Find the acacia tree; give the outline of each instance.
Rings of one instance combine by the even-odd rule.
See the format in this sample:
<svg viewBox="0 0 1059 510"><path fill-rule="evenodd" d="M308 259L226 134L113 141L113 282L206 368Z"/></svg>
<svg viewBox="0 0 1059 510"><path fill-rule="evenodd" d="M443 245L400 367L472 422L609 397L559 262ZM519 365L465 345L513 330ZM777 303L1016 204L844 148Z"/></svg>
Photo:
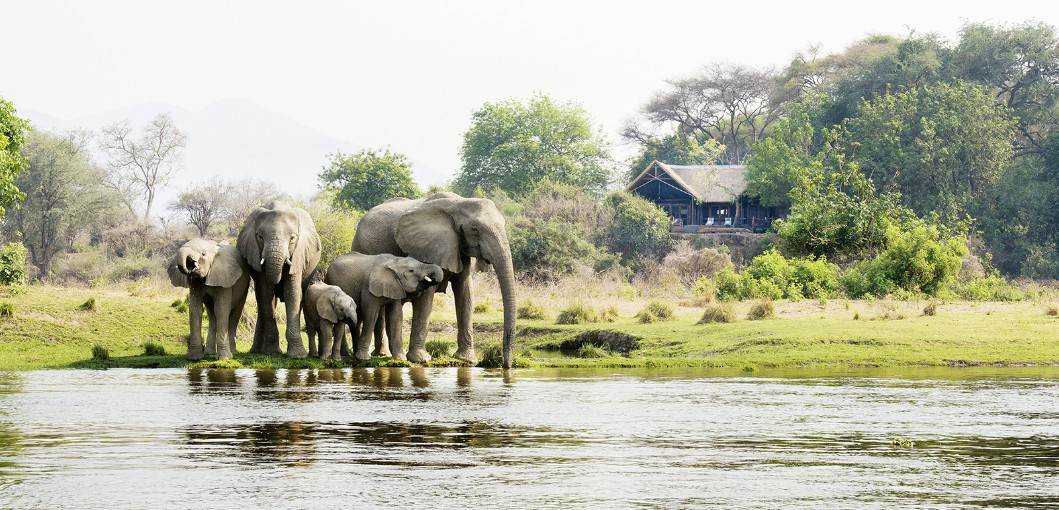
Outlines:
<svg viewBox="0 0 1059 510"><path fill-rule="evenodd" d="M512 100L486 104L473 114L473 124L465 134L461 150L462 168L453 183L454 191L469 196L478 188L486 189L497 188L516 198L528 193L543 180L585 188L597 195L602 195L612 179L612 165L605 138L600 128L593 127L585 110L578 104L557 102L546 95L536 95L527 102Z"/></svg>
<svg viewBox="0 0 1059 510"><path fill-rule="evenodd" d="M381 154L375 150L364 149L354 154L345 154L338 152L328 155L329 163L318 176L321 187L326 191L333 193L333 202L336 207L340 207L365 211L389 199L398 197L415 198L420 195L420 191L411 174L411 164L403 154L393 153L387 148Z"/></svg>
<svg viewBox="0 0 1059 510"><path fill-rule="evenodd" d="M229 197L234 193L234 186L216 177L206 183L190 187L179 194L176 201L169 206L170 210L181 213L186 217L187 221L197 229L201 237L205 237L209 230L210 226L223 218L229 203Z"/></svg>
<svg viewBox="0 0 1059 510"><path fill-rule="evenodd" d="M655 128L661 127L668 131L675 129L684 136L702 141L713 140L726 148L721 162L732 164L742 163L749 154L751 146L766 135L768 129L780 116L780 109L773 100L775 73L771 70L737 65L716 63L705 66L697 75L667 81L669 89L658 93L641 109L644 117ZM622 134L627 139L643 143L653 137L648 130L631 123Z"/></svg>
<svg viewBox="0 0 1059 510"><path fill-rule="evenodd" d="M179 167L182 150L186 147L186 135L176 127L170 115L166 113L159 113L148 125L139 137L134 136L128 121L121 121L103 128L100 148L107 154L110 171L108 184L124 196L141 196L144 202L143 221L148 222L158 192L168 184ZM126 205L131 212L135 213L135 203L127 200Z"/></svg>
<svg viewBox="0 0 1059 510"><path fill-rule="evenodd" d="M19 152L25 141L24 131L28 128L27 122L16 116L16 111L12 104L0 97L0 219L4 216L6 209L22 198L23 196L15 184L15 180L25 164L25 159Z"/></svg>
<svg viewBox="0 0 1059 510"><path fill-rule="evenodd" d="M55 256L71 248L72 241L82 231L97 235L105 229L103 223L114 217L116 198L111 191L102 186L104 172L89 161L87 147L89 135L83 132L71 132L61 136L45 132L30 131L23 151L29 164L16 180L16 184L25 191L25 197L18 209L13 210L4 222L4 230L7 235L18 238L28 248L31 263L39 269L38 278L47 277Z"/></svg>

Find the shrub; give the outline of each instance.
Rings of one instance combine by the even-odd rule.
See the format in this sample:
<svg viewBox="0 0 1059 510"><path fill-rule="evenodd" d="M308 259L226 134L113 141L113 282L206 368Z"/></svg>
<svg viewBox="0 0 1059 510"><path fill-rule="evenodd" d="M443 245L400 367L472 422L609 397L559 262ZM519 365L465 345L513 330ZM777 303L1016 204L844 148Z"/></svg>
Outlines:
<svg viewBox="0 0 1059 510"><path fill-rule="evenodd" d="M862 262L841 279L850 297L859 297L869 294L881 296L902 291L909 294L923 294L934 296L951 287L957 280L963 259L967 252L966 241L962 236L951 236L932 225L921 224L908 230L891 227L887 229L885 238L887 246L876 258Z"/></svg>
<svg viewBox="0 0 1059 510"><path fill-rule="evenodd" d="M425 343L425 349L430 356L434 358L447 357L451 355L453 343L441 340L430 340Z"/></svg>
<svg viewBox="0 0 1059 510"><path fill-rule="evenodd" d="M644 324L655 323L659 322L659 317L646 308L637 313L636 317L640 323Z"/></svg>
<svg viewBox="0 0 1059 510"><path fill-rule="evenodd" d="M142 344L141 345L144 351L144 356L164 356L167 354L165 348L160 344L153 342L149 341Z"/></svg>
<svg viewBox="0 0 1059 510"><path fill-rule="evenodd" d="M94 344L91 351L92 359L99 361L106 361L110 359L109 350L104 346L100 344Z"/></svg>
<svg viewBox="0 0 1059 510"><path fill-rule="evenodd" d="M693 249L687 242L681 242L676 247L674 251L666 255L662 263L663 267L675 273L685 288L698 288L699 283L703 281L710 281L719 272L732 262L731 257L728 253L724 253L712 248Z"/></svg>
<svg viewBox="0 0 1059 510"><path fill-rule="evenodd" d="M14 317L14 313L15 307L13 303L4 301L6 302L0 302L0 319L6 319Z"/></svg>
<svg viewBox="0 0 1059 510"><path fill-rule="evenodd" d="M774 305L770 299L762 299L753 305L748 313L747 318L751 320L759 320L771 318L776 316Z"/></svg>
<svg viewBox="0 0 1059 510"><path fill-rule="evenodd" d="M475 305L473 309L473 313L477 314L484 313L488 313L490 309L490 305L489 305L488 301L483 301Z"/></svg>
<svg viewBox="0 0 1059 510"><path fill-rule="evenodd" d="M607 239L609 243L608 247L614 254L620 254L623 264L632 265L641 255L656 258L668 251L671 245L669 216L655 204L643 198L627 192L615 192L608 196L606 203L614 212L614 216Z"/></svg>
<svg viewBox="0 0 1059 510"><path fill-rule="evenodd" d="M530 301L526 301L516 309L516 314L518 319L533 320L542 320L546 319L546 311L543 306L538 305Z"/></svg>
<svg viewBox="0 0 1059 510"><path fill-rule="evenodd" d="M615 322L619 317L619 313L616 307L610 306L600 311L599 318L598 322Z"/></svg>
<svg viewBox="0 0 1059 510"><path fill-rule="evenodd" d="M97 310L97 302L95 297L90 297L78 307L79 310L86 311L93 311Z"/></svg>
<svg viewBox="0 0 1059 510"><path fill-rule="evenodd" d="M609 353L605 349L588 342L582 344L578 351L578 357L583 358L601 358L608 357Z"/></svg>
<svg viewBox="0 0 1059 510"><path fill-rule="evenodd" d="M664 321L674 320L675 316L673 308L670 304L657 301L651 301L644 310L656 316L659 320Z"/></svg>
<svg viewBox="0 0 1059 510"><path fill-rule="evenodd" d="M357 225L363 213L355 210L343 210L330 205L335 199L335 193L326 190L321 196L309 204L302 206L308 213L313 221L320 240L321 248L321 254L318 269L325 271L332 260L347 253L354 237Z"/></svg>
<svg viewBox="0 0 1059 510"><path fill-rule="evenodd" d="M715 277L715 286L718 299L725 301L734 301L744 299L748 294L744 280L742 276L736 273L733 265L728 265Z"/></svg>
<svg viewBox="0 0 1059 510"><path fill-rule="evenodd" d="M578 324L598 322L598 315L593 309L581 303L577 303L561 311L557 316L556 324Z"/></svg>
<svg viewBox="0 0 1059 510"><path fill-rule="evenodd" d="M545 281L553 281L562 276L573 274L581 267L593 267L607 257L606 250L602 250L588 241L580 226L575 224L565 223L558 219L551 219L532 223L527 219L511 230L510 243L514 269L518 272L536 280Z"/></svg>
<svg viewBox="0 0 1059 510"><path fill-rule="evenodd" d="M485 342L478 345L477 349L480 360L477 366L485 368L499 368L503 366L503 352L502 345L498 342ZM527 358L523 353L515 353L513 360L513 368L526 368L532 366L532 361Z"/></svg>
<svg viewBox="0 0 1059 510"><path fill-rule="evenodd" d="M994 274L989 276L972 280L962 285L958 285L956 289L956 293L960 298L971 301L1017 301L1023 297L1019 290L1013 287L1001 276L997 274Z"/></svg>
<svg viewBox="0 0 1059 510"><path fill-rule="evenodd" d="M923 308L923 316L936 316L937 313L938 303L937 301L931 301Z"/></svg>
<svg viewBox="0 0 1059 510"><path fill-rule="evenodd" d="M20 287L25 284L26 278L26 259L27 249L20 243L9 243L0 248L0 286L15 287Z"/></svg>
<svg viewBox="0 0 1059 510"><path fill-rule="evenodd" d="M704 308L704 314L697 324L722 323L734 323L736 319L734 310L731 304L725 303L721 303Z"/></svg>

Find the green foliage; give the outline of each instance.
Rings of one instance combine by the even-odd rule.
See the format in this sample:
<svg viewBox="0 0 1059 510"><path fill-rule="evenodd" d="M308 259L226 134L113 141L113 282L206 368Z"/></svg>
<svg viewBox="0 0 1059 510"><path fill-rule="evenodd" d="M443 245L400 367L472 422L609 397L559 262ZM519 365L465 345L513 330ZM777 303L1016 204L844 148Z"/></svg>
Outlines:
<svg viewBox="0 0 1059 510"><path fill-rule="evenodd" d="M735 322L736 318L734 309L732 305L728 303L720 303L708 306L704 310L703 315L697 324L724 323L730 323Z"/></svg>
<svg viewBox="0 0 1059 510"><path fill-rule="evenodd" d="M547 311L543 306L535 304L531 301L527 300L515 310L518 319L531 320L545 320L547 316Z"/></svg>
<svg viewBox="0 0 1059 510"><path fill-rule="evenodd" d="M498 188L517 199L533 190L539 182L546 179L587 189L600 196L612 179L611 163L606 141L601 131L593 126L584 109L578 104L557 102L545 95L536 95L527 102L512 100L484 104L472 117L472 126L464 135L461 150L462 167L452 185L457 194L470 195L478 188Z"/></svg>
<svg viewBox="0 0 1059 510"><path fill-rule="evenodd" d="M91 350L91 359L98 361L106 361L110 359L110 354L108 348L98 343L94 344Z"/></svg>
<svg viewBox="0 0 1059 510"><path fill-rule="evenodd" d="M25 158L19 153L25 141L24 132L28 130L29 124L23 119L19 118L13 105L9 102L0 97L0 220L5 216L6 208L13 205L24 196L14 182L25 165Z"/></svg>
<svg viewBox="0 0 1059 510"><path fill-rule="evenodd" d="M503 366L503 352L502 345L498 342L483 342L478 345L476 349L480 360L478 366L484 368L499 368ZM513 368L527 368L532 366L533 362L521 353L516 353L513 357Z"/></svg>
<svg viewBox="0 0 1059 510"><path fill-rule="evenodd" d="M1025 294L1014 288L999 274L992 274L983 278L979 278L956 286L956 294L962 299L970 301L1016 301L1024 298Z"/></svg>
<svg viewBox="0 0 1059 510"><path fill-rule="evenodd" d="M813 98L792 105L786 117L777 124L771 137L767 138L756 144L747 162L746 176L747 182L746 195L757 196L761 205L768 207L787 205L791 204L791 192L805 176L804 174L814 168L819 158L819 141L814 139L817 135L813 123L814 116L819 114L812 109L821 99Z"/></svg>
<svg viewBox="0 0 1059 510"><path fill-rule="evenodd" d="M945 232L937 226L922 224L906 232L892 226L886 233L887 248L874 259L862 261L843 275L842 282L849 296L855 298L867 295L883 296L897 292L935 296L955 283L961 267L961 261L967 252L966 241L962 236Z"/></svg>
<svg viewBox="0 0 1059 510"><path fill-rule="evenodd" d="M786 259L777 250L770 250L755 257L741 275L737 273L731 265L717 275L715 282L719 298L726 301L758 298L779 299L815 299L835 297L840 290L839 269L835 264L828 262L825 257L814 257Z"/></svg>
<svg viewBox="0 0 1059 510"><path fill-rule="evenodd" d="M581 324L598 322L599 318L596 311L582 303L578 302L559 312L556 320L556 324Z"/></svg>
<svg viewBox="0 0 1059 510"><path fill-rule="evenodd" d="M474 305L473 309L473 313L477 314L488 313L490 309L489 301L483 301Z"/></svg>
<svg viewBox="0 0 1059 510"><path fill-rule="evenodd" d="M657 317L659 320L664 321L675 320L675 315L673 307L668 303L657 301L652 301L645 307L645 311L650 313Z"/></svg>
<svg viewBox="0 0 1059 510"><path fill-rule="evenodd" d="M765 298L754 304L749 311L747 317L750 320L760 320L774 318L776 314L775 312L775 308L771 299Z"/></svg>
<svg viewBox="0 0 1059 510"><path fill-rule="evenodd" d="M599 311L599 322L615 322L619 317L619 313L616 307L610 306Z"/></svg>
<svg viewBox="0 0 1059 510"><path fill-rule="evenodd" d="M643 256L659 258L671 247L669 216L653 203L636 195L625 192L616 192L608 196L607 203L614 211L614 218L610 228L608 246L612 252L620 255L623 262L630 265Z"/></svg>
<svg viewBox="0 0 1059 510"><path fill-rule="evenodd" d="M604 358L609 356L610 354L606 349L587 342L582 344L578 350L577 355L580 358Z"/></svg>
<svg viewBox="0 0 1059 510"><path fill-rule="evenodd" d="M25 284L26 276L26 258L27 250L21 243L9 243L0 248L0 286L19 288Z"/></svg>
<svg viewBox="0 0 1059 510"><path fill-rule="evenodd" d="M8 319L14 317L15 306L12 302L4 301L0 303L0 319Z"/></svg>
<svg viewBox="0 0 1059 510"><path fill-rule="evenodd" d="M554 280L561 276L573 274L578 268L584 265L591 267L606 257L606 253L586 239L587 235L576 225L563 222L557 219L547 219L531 226L527 223L520 228L513 229L509 237L514 269L518 272L537 280Z"/></svg>
<svg viewBox="0 0 1059 510"><path fill-rule="evenodd" d="M143 356L166 356L167 354L164 346L159 343L149 341L141 344L144 352Z"/></svg>
<svg viewBox="0 0 1059 510"><path fill-rule="evenodd" d="M78 310L85 311L96 311L98 307L96 297L89 297L88 299L78 306Z"/></svg>
<svg viewBox="0 0 1059 510"><path fill-rule="evenodd" d="M649 165L656 160L672 165L704 165L715 164L725 152L725 147L712 139L699 140L695 137L689 136L678 130L664 137L651 137L640 141L642 146L640 154L630 164L628 173L624 182L630 182L637 177Z"/></svg>
<svg viewBox="0 0 1059 510"><path fill-rule="evenodd" d="M451 356L453 344L449 341L437 340L428 340L425 344L425 348L428 354L433 358L438 358Z"/></svg>
<svg viewBox="0 0 1059 510"><path fill-rule="evenodd" d="M393 153L387 148L380 154L378 150L364 149L354 154L343 154L341 151L328 155L329 163L317 177L322 188L333 193L331 199L334 206L353 210L366 211L387 200L398 197L416 198L420 195L420 191L411 174L412 163L401 153Z"/></svg>
<svg viewBox="0 0 1059 510"><path fill-rule="evenodd" d="M639 323L644 324L651 324L659 322L661 319L656 315L649 310L645 309L637 313L636 317Z"/></svg>
<svg viewBox="0 0 1059 510"><path fill-rule="evenodd" d="M304 207L312 218L321 242L321 255L318 269L324 272L334 259L349 252L362 212L337 209L330 205L326 197L322 198Z"/></svg>

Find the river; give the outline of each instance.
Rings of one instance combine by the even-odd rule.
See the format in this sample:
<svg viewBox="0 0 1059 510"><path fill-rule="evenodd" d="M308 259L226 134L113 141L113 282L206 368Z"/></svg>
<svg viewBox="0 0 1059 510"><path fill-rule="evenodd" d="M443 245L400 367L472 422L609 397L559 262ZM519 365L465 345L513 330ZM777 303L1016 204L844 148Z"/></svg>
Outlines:
<svg viewBox="0 0 1059 510"><path fill-rule="evenodd" d="M369 508L382 506L464 508L479 504L489 508L733 508L1054 507L1059 504L1059 367L888 370L743 372L676 370L535 369L510 371L471 369L172 370L47 371L0 373L0 508L200 508L219 504L229 508Z"/></svg>

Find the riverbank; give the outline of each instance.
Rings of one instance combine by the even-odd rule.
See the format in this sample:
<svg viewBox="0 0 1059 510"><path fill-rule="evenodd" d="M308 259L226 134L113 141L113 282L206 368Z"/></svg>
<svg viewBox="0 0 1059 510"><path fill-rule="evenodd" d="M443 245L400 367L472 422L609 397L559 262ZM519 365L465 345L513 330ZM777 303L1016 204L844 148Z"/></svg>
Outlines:
<svg viewBox="0 0 1059 510"><path fill-rule="evenodd" d="M613 322L555 325L556 310L548 310L543 320L520 320L516 344L517 360L524 366L579 367L714 367L747 370L789 367L860 367L1022 365L1059 365L1059 318L1049 314L1050 303L1027 301L1007 303L936 302L933 316L923 313L929 302L879 300L774 302L775 318L752 320L746 318L755 302L733 304L734 323L697 324L703 313L702 307L676 306L673 320L642 324L635 315L649 300L628 300ZM13 316L0 318L0 370L23 370L47 368L184 367L188 332L187 313L175 306L179 293L29 286L19 295L1 295L0 302L14 304ZM337 365L333 362L241 354L220 366L263 368L316 368ZM501 310L495 308L475 315L478 355L485 360L500 340ZM454 311L443 299L432 316L430 339L441 349L455 349ZM143 356L146 342L162 346L168 354L163 356ZM250 331L242 326L237 347L243 353L250 347ZM91 359L95 344L107 349L110 360ZM458 361L443 357L431 365L454 365ZM375 364L389 363L377 358Z"/></svg>

